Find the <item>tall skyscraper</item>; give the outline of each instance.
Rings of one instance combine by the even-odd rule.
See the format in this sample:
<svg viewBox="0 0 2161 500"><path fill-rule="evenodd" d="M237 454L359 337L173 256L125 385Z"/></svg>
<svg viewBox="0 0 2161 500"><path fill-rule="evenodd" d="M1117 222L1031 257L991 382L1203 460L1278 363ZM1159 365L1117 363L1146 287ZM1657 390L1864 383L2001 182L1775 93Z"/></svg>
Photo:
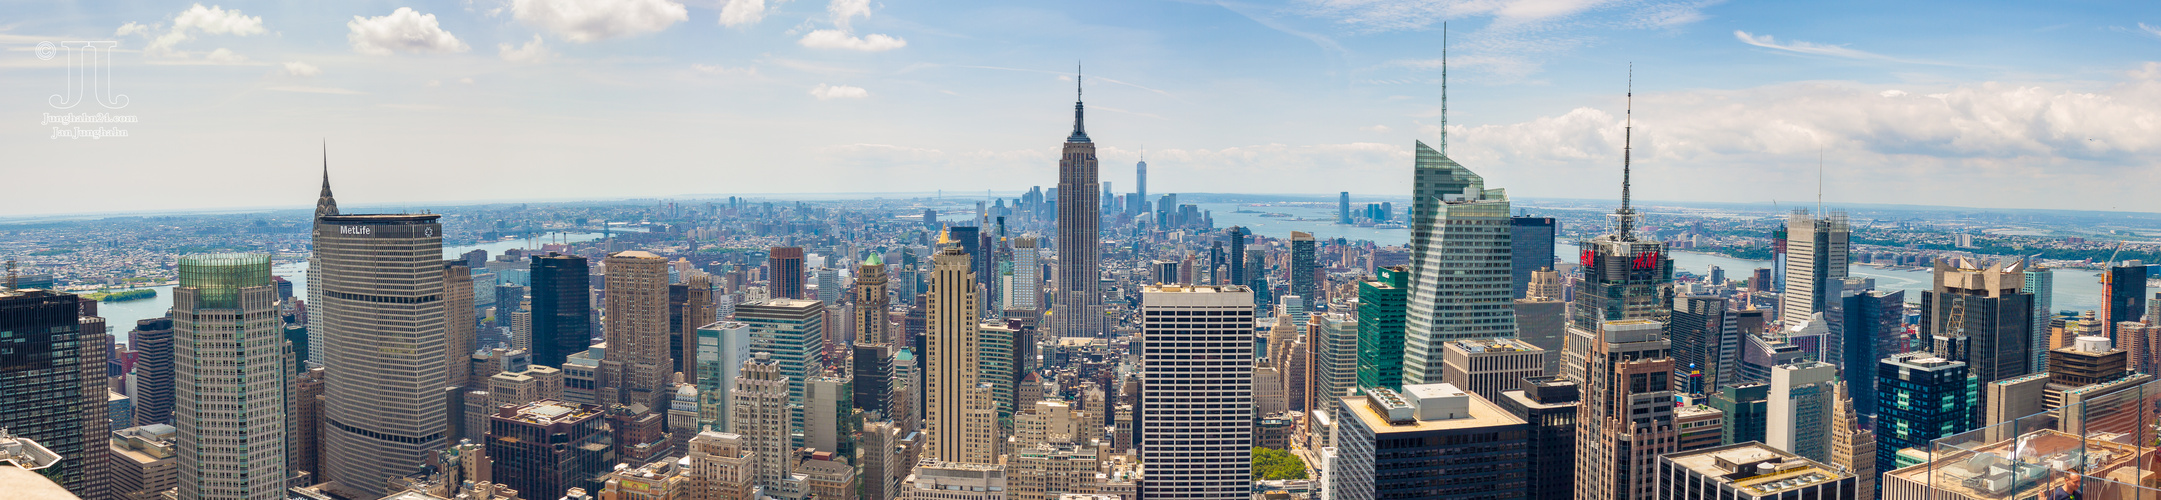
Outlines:
<svg viewBox="0 0 2161 500"><path fill-rule="evenodd" d="M1042 310L1041 302L1043 277L1043 261L1038 238L1031 236L1020 236L1013 241L1013 272L1010 285L1002 297L1009 317L1017 312L1031 318L1036 317Z"/></svg>
<svg viewBox="0 0 2161 500"><path fill-rule="evenodd" d="M889 301L885 266L878 254L872 253L860 266L855 285L854 323L856 328L851 367L852 404L857 409L882 413L887 411L886 400L889 396L891 375L891 355L894 339L891 323L887 317Z"/></svg>
<svg viewBox="0 0 2161 500"><path fill-rule="evenodd" d="M667 356L674 364L670 367L673 371L682 373L686 382L696 382L699 366L695 360L697 329L716 321L718 317L718 304L715 298L712 276L702 271L686 271L678 274L677 283L668 285L668 306L669 334ZM679 438L686 441L692 436L686 435Z"/></svg>
<svg viewBox="0 0 2161 500"><path fill-rule="evenodd" d="M1584 500L1619 500L1652 498L1653 494L1657 456L1677 451L1677 433L1674 424L1674 392L1669 385L1673 361L1666 356L1671 344L1662 334L1663 325L1651 319L1608 320L1599 327L1597 341L1588 352L1586 370L1587 385L1583 386L1581 409L1578 414L1574 498Z"/></svg>
<svg viewBox="0 0 2161 500"><path fill-rule="evenodd" d="M1576 420L1581 400L1576 384L1554 377L1532 377L1523 379L1519 390L1506 391L1496 403L1504 410L1529 424L1526 500L1568 500L1573 493L1572 489Z"/></svg>
<svg viewBox="0 0 2161 500"><path fill-rule="evenodd" d="M473 306L476 299L472 278L472 270L462 258L443 261L445 343L441 352L446 367L463 368L476 348L475 341L477 327L476 312ZM447 383L451 386L464 387L471 382L468 371L451 369Z"/></svg>
<svg viewBox="0 0 2161 500"><path fill-rule="evenodd" d="M1877 409L1876 370L1870 368L1882 359L1902 352L1901 343L1905 336L1904 323L1904 290L1887 292L1866 290L1842 297L1843 305L1846 359L1850 368L1842 370L1857 413L1864 416L1875 416Z"/></svg>
<svg viewBox="0 0 2161 500"><path fill-rule="evenodd" d="M1837 369L1830 364L1818 361L1807 361L1801 363L1777 366L1772 369L1766 444L1814 460L1829 461L1831 449L1833 397L1834 393L1832 385L1837 382Z"/></svg>
<svg viewBox="0 0 2161 500"><path fill-rule="evenodd" d="M736 320L750 326L751 349L752 353L766 353L787 379L791 403L796 410L790 418L792 428L801 428L804 416L800 414L806 392L805 383L812 376L822 373L827 365L821 351L825 343L824 302L796 299L771 299L738 305Z"/></svg>
<svg viewBox="0 0 2161 500"><path fill-rule="evenodd" d="M1544 269L1550 269L1555 266L1556 246L1559 225L1554 217L1512 217L1510 237L1511 253L1511 275L1513 298L1519 299L1528 297L1528 287L1532 279L1532 273Z"/></svg>
<svg viewBox="0 0 2161 500"><path fill-rule="evenodd" d="M1410 272L1405 266L1376 269L1377 277L1359 282L1358 324L1359 328L1357 374L1359 387L1399 389L1403 384L1403 352L1405 301L1408 292Z"/></svg>
<svg viewBox="0 0 2161 500"><path fill-rule="evenodd" d="M1136 163L1136 187L1137 203L1143 206L1129 208L1128 212L1139 213L1145 213L1144 207L1147 199L1147 183L1148 177L1147 164L1143 156L1141 160Z"/></svg>
<svg viewBox="0 0 2161 500"><path fill-rule="evenodd" d="M996 424L969 418L970 410L995 406L991 391L982 384L981 336L974 274L970 270L970 257L958 245L943 247L933 258L934 269L927 304L926 358L924 419L928 437L926 457L942 461L987 464L995 463Z"/></svg>
<svg viewBox="0 0 2161 500"><path fill-rule="evenodd" d="M534 364L561 368L568 355L587 350L592 343L592 313L588 262L584 257L550 252L544 256L532 256L530 266L531 277L530 346Z"/></svg>
<svg viewBox="0 0 2161 500"><path fill-rule="evenodd" d="M1787 225L1786 286L1781 295L1780 319L1789 326L1803 322L1816 313L1831 314L1839 299L1839 291L1849 274L1849 246L1850 232L1845 212L1831 212L1819 218L1811 215L1806 209L1796 209L1789 218ZM1832 354L1827 353L1824 361L1843 366ZM1838 332L1832 332L1835 340Z"/></svg>
<svg viewBox="0 0 2161 500"><path fill-rule="evenodd" d="M1318 274L1318 264L1316 250L1316 241L1311 233L1292 231L1291 236L1290 290L1291 294L1306 298L1308 302L1314 305L1313 309L1325 309L1327 302L1321 295L1320 281L1323 277Z"/></svg>
<svg viewBox="0 0 2161 500"><path fill-rule="evenodd" d="M2148 267L2142 261L2133 260L2121 262L2112 262L2107 265L2104 284L2107 293L2104 315L2104 332L2113 338L2113 327L2118 323L2140 321L2146 312Z"/></svg>
<svg viewBox="0 0 2161 500"><path fill-rule="evenodd" d="M1736 365L1741 340L1736 319L1727 306L1727 299L1713 296L1687 296L1676 298L1669 325L1670 338L1673 348L1671 355L1675 366L1673 384L1677 389L1702 394L1711 392L1733 380L1737 380Z"/></svg>
<svg viewBox="0 0 2161 500"><path fill-rule="evenodd" d="M1348 191L1339 193L1339 217L1338 224L1348 225L1353 223L1351 213Z"/></svg>
<svg viewBox="0 0 2161 500"><path fill-rule="evenodd" d="M1095 146L1084 131L1083 106L1078 99L1078 86L1074 128L1064 144L1059 165L1057 236L1058 279L1048 331L1059 337L1096 337L1105 335L1100 265L1099 230L1101 208L1095 194L1098 189L1098 167Z"/></svg>
<svg viewBox="0 0 2161 500"><path fill-rule="evenodd" d="M1767 440L1767 422L1769 387L1768 383L1744 383L1722 387L1710 397L1712 406L1726 415L1721 443L1728 445L1753 441L1761 442Z"/></svg>
<svg viewBox="0 0 2161 500"><path fill-rule="evenodd" d="M1439 383L1443 343L1453 340L1512 337L1516 335L1509 273L1511 265L1509 202L1503 189L1487 189L1481 177L1421 142L1416 143L1411 261L1412 278L1406 313L1403 384Z"/></svg>
<svg viewBox="0 0 2161 500"><path fill-rule="evenodd" d="M1631 149L1632 126L1624 126L1624 162L1621 205L1609 218L1613 221L1613 231L1579 243L1581 274L1571 300L1563 358L1563 375L1585 386L1587 396L1600 390L1588 383L1587 368L1589 353L1601 343L1599 330L1612 321L1637 320L1668 321L1673 303L1673 264L1663 241L1639 239L1633 230L1639 215L1631 206Z"/></svg>
<svg viewBox="0 0 2161 500"><path fill-rule="evenodd" d="M1310 397L1320 404L1314 410L1325 410L1325 404L1334 398L1347 397L1351 391L1358 387L1357 369L1360 328L1360 322L1357 316L1340 312L1316 314L1312 317L1319 327L1306 344L1312 349L1311 375L1308 379Z"/></svg>
<svg viewBox="0 0 2161 500"><path fill-rule="evenodd" d="M1229 269L1228 273L1229 279L1225 284L1246 285L1250 280L1246 259L1245 240L1251 233L1241 226L1233 226L1225 231L1225 237L1229 248L1228 261Z"/></svg>
<svg viewBox="0 0 2161 500"><path fill-rule="evenodd" d="M701 429L723 430L730 429L731 396L735 379L740 378L742 365L751 358L749 325L738 322L717 322L698 329L696 356L700 373L696 380L699 397L699 421Z"/></svg>
<svg viewBox="0 0 2161 500"><path fill-rule="evenodd" d="M802 247L774 247L769 250L767 277L772 298L801 299L805 298L803 279L804 271L803 263L804 253ZM927 217L930 212L925 212Z"/></svg>
<svg viewBox="0 0 2161 500"><path fill-rule="evenodd" d="M283 364L282 329L278 319L277 290L271 279L271 258L266 254L213 254L181 256L178 265L179 285L172 291L176 358L174 427L178 429L178 499L286 499L286 394L289 369Z"/></svg>
<svg viewBox="0 0 2161 500"><path fill-rule="evenodd" d="M0 289L0 331L9 333L8 349L0 350L0 409L0 426L12 435L33 440L60 457L86 458L91 451L107 449L103 442L90 441L86 427L92 418L104 417L103 393L98 394L101 405L90 407L84 389L106 385L100 376L87 383L80 363L94 350L102 360L102 343L85 341L78 313L82 303L76 295L35 289ZM37 471L73 491L84 491L91 479L88 460L61 460ZM96 372L104 372L101 360Z"/></svg>
<svg viewBox="0 0 2161 500"><path fill-rule="evenodd" d="M552 401L537 401L523 405L499 408L489 419L485 453L490 462L489 473L493 481L518 491L521 497L545 498L576 487L598 492L602 481L618 461L617 450L611 445L612 435L598 406Z"/></svg>
<svg viewBox="0 0 2161 500"><path fill-rule="evenodd" d="M1974 387L1969 380L1968 364L1924 352L1895 354L1879 360L1876 376L1878 386L1876 428L1880 430L1877 437L1876 470L1886 472L1895 469L1898 451L1909 448L1929 449L1933 440L1973 429L1971 402L1975 400Z"/></svg>
<svg viewBox="0 0 2161 500"><path fill-rule="evenodd" d="M1855 476L1860 500L1874 500L1877 475L1876 439L1873 432L1860 427L1861 417L1857 412L1846 382L1835 382L1833 400L1832 442L1829 463L1844 469Z"/></svg>
<svg viewBox="0 0 2161 500"><path fill-rule="evenodd" d="M674 364L668 357L669 324L667 315L668 279L666 259L644 251L625 251L610 255L606 260L607 310L605 316L608 347L606 356L601 361L599 397L603 406L617 404L629 405L642 404L650 409L666 407L665 400L673 394L669 386Z"/></svg>
<svg viewBox="0 0 2161 500"><path fill-rule="evenodd" d="M129 348L135 352L136 360L128 381L132 388L130 392L134 407L134 421L125 427L172 423L174 362L173 319L169 316L139 320L135 329L130 332Z"/></svg>
<svg viewBox="0 0 2161 500"><path fill-rule="evenodd" d="M1241 499L1250 497L1254 395L1254 324L1251 291L1242 286L1189 286L1169 285L1143 288L1141 306L1142 331L1133 349L1138 354L1141 374L1140 404L1135 418L1144 479L1140 495L1145 498Z"/></svg>
<svg viewBox="0 0 2161 500"><path fill-rule="evenodd" d="M2047 334L2050 330L2048 322L2054 313L2052 309L2053 285L2053 275L2051 270L2030 264L2023 273L2024 283L2022 290L2033 295L2033 307L2030 346L2031 361L2029 366L2040 367L2045 366L2047 352L2050 348ZM2161 321L2161 317L2157 317L2156 321Z"/></svg>
<svg viewBox="0 0 2161 500"><path fill-rule="evenodd" d="M1985 387L1989 383L2040 371L2031 364L2032 307L2033 296L2020 288L2024 282L2023 263L2014 263L2008 268L1999 262L1984 268L1969 260L1962 259L1957 262L1936 261L1933 289L1922 291L1919 332L1935 346L1932 350L1941 358L1965 362L1976 387ZM1978 394L1976 407L1988 407L1987 393ZM1974 409L1975 425L1979 425L1980 410Z"/></svg>
<svg viewBox="0 0 2161 500"><path fill-rule="evenodd" d="M425 466L425 457L452 444L449 410L444 393L450 368L441 353L447 349L440 216L431 214L340 215L331 203L328 215L318 216L314 227L309 290L317 299L310 302L310 316L320 324L310 332L323 347L323 363L327 368L323 430L323 478L356 497L387 495L387 479L416 473Z"/></svg>

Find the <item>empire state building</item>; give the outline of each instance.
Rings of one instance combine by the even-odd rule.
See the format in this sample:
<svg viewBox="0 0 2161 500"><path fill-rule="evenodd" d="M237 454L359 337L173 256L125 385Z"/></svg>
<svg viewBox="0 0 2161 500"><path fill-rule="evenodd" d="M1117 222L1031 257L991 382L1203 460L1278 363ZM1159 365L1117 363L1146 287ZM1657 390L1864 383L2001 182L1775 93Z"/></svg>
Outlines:
<svg viewBox="0 0 2161 500"><path fill-rule="evenodd" d="M1098 337L1105 335L1102 293L1100 281L1100 207L1097 156L1095 146L1084 131L1083 106L1079 99L1078 76L1076 76L1077 92L1074 127L1063 146L1059 167L1057 230L1058 281L1049 321L1051 332L1062 337Z"/></svg>

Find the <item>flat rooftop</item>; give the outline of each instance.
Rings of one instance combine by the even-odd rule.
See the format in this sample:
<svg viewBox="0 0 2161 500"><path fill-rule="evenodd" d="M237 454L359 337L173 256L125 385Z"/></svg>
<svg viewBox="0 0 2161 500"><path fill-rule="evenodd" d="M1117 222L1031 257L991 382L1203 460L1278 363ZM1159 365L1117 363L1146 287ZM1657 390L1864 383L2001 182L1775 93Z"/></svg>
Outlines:
<svg viewBox="0 0 2161 500"><path fill-rule="evenodd" d="M1351 408L1351 412L1378 435L1399 433L1467 429L1508 425L1523 425L1528 422L1504 411L1494 404L1474 394L1465 393L1471 417L1439 420L1421 420L1400 425L1390 423L1387 417L1373 409L1365 396L1341 398Z"/></svg>

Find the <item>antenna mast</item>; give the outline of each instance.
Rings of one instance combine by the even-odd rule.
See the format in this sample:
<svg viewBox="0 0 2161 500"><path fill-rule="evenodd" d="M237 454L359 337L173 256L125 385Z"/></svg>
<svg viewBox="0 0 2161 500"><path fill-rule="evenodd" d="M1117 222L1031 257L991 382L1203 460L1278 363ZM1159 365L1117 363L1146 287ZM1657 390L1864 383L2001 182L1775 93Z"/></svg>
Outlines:
<svg viewBox="0 0 2161 500"><path fill-rule="evenodd" d="M1621 201L1621 207L1616 211L1618 239L1622 241L1633 241L1632 229L1635 213L1631 207L1632 142L1632 62L1629 68L1628 89L1624 114L1624 171Z"/></svg>
<svg viewBox="0 0 2161 500"><path fill-rule="evenodd" d="M1441 92L1441 111L1440 120L1441 124L1440 145L1440 152L1444 157L1447 152L1447 42L1448 29L1447 24L1444 20L1443 27L1443 46Z"/></svg>

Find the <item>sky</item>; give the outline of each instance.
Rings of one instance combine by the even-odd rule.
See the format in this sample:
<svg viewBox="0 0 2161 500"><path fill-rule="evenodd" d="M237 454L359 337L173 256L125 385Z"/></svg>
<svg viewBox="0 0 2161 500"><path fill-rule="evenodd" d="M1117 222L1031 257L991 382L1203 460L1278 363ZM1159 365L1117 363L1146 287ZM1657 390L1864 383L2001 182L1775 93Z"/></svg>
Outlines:
<svg viewBox="0 0 2161 500"><path fill-rule="evenodd" d="M374 206L508 200L663 198L853 192L1009 193L1056 184L1057 148L1070 131L1077 70L1104 179L1119 193L1134 189L1133 162L1147 158L1152 194L1177 192L1408 195L1414 140L1434 145L1517 198L1618 198L1624 142L1630 147L1636 199L1757 203L1815 202L1837 202L2161 212L2161 2L1797 2L1689 0L885 1L870 0L13 1L0 20L0 215L312 206L325 158L341 203ZM48 118L102 115L125 122L51 123ZM78 128L127 135L69 139ZM1444 25L1448 103L1442 113Z"/></svg>

